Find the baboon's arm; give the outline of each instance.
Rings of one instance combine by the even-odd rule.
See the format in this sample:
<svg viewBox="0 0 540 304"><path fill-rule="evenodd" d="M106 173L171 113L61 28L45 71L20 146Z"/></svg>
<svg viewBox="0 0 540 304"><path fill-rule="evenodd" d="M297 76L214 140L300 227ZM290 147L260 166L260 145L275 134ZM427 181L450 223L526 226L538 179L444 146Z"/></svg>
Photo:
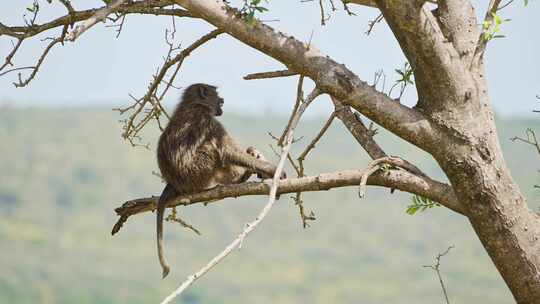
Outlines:
<svg viewBox="0 0 540 304"><path fill-rule="evenodd" d="M264 160L258 159L242 150L234 144L229 144L224 147L223 151L223 155L225 162L245 167L259 174L265 178L269 178L273 176L276 170L276 166Z"/></svg>

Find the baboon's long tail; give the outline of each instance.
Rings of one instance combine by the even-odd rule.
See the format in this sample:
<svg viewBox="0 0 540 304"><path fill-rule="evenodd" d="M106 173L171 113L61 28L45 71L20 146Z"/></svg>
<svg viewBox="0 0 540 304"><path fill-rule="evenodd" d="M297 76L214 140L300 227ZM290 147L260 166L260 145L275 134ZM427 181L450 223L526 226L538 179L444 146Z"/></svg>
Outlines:
<svg viewBox="0 0 540 304"><path fill-rule="evenodd" d="M176 195L176 192L171 184L167 184L163 190L161 195L158 201L157 208L157 220L156 225L157 245L158 257L163 271L162 278L165 278L168 274L170 270L163 253L163 221L165 208L168 201Z"/></svg>

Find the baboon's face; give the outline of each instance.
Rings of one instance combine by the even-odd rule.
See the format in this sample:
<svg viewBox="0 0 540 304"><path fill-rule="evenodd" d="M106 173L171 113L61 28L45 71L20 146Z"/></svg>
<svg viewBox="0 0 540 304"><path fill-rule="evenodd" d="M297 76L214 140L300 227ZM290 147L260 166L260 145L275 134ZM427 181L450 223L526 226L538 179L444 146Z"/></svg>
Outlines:
<svg viewBox="0 0 540 304"><path fill-rule="evenodd" d="M216 93L214 89L215 95L215 96L212 103L213 105L214 112L213 115L216 116L220 116L223 114L223 110L222 108L224 104L224 99L219 96L217 92Z"/></svg>
<svg viewBox="0 0 540 304"><path fill-rule="evenodd" d="M222 108L224 103L224 99L220 97L217 91L215 86L204 84L195 84L187 88L186 98L189 100L186 102L193 102L196 104L204 106L208 110L211 115L215 116L219 116L223 114Z"/></svg>

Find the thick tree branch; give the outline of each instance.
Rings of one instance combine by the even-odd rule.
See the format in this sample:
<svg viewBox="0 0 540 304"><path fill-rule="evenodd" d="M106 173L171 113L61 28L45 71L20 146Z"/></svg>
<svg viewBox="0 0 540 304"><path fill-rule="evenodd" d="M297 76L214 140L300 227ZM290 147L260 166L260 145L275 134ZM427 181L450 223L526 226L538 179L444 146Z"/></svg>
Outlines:
<svg viewBox="0 0 540 304"><path fill-rule="evenodd" d="M418 176L406 171L398 170L389 170L385 172L378 172L368 177L367 184L392 188L426 197L459 213L465 214L465 210L458 201L453 190L449 185L424 177ZM323 173L316 176L311 176L300 178L291 178L279 182L277 194L318 191L325 191L335 188L359 185L363 172L359 170L348 170L330 173ZM268 195L270 187L266 182L249 182L241 184L222 186L199 193L178 197L170 202L167 207L169 208L181 205L185 206L197 203L213 204L225 198L254 195ZM136 199L127 202L114 210L120 218L113 228L112 234L117 233L129 216L154 210L159 197L152 197Z"/></svg>
<svg viewBox="0 0 540 304"><path fill-rule="evenodd" d="M277 70L279 71L274 71L257 73L249 74L243 77L244 80L265 79L272 78L285 77L297 75L298 73L293 71L287 70Z"/></svg>
<svg viewBox="0 0 540 304"><path fill-rule="evenodd" d="M430 143L436 143L439 131L419 112L398 103L362 81L353 73L343 65L337 63L318 50L314 46L305 44L270 27L257 21L252 25L247 23L236 11L221 1L215 0L174 0L178 4L239 40L276 59L286 65L289 69L310 77L321 90L336 97L365 115L372 120L401 137L422 148L428 147Z"/></svg>
<svg viewBox="0 0 540 304"><path fill-rule="evenodd" d="M446 114L450 109L454 109L457 104L461 104L467 101L467 97L474 93L473 79L466 62L462 61L461 55L451 42L445 36L438 21L426 5L418 6L414 1L380 0L376 0L383 15L393 32L413 69L419 97L418 107L429 117L437 121L441 119L437 115L441 113ZM462 36L457 38L457 45L467 51L467 46L462 46Z"/></svg>
<svg viewBox="0 0 540 304"><path fill-rule="evenodd" d="M477 20L472 3L468 0L440 0L438 7L434 14L446 39L453 45L462 59L467 65L471 62L475 50L478 31Z"/></svg>

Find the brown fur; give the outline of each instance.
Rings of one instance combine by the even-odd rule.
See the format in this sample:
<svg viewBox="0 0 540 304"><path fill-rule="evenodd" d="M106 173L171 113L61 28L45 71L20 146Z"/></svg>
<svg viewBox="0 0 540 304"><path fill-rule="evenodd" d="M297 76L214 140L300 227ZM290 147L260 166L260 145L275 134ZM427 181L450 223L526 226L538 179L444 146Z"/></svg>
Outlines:
<svg viewBox="0 0 540 304"><path fill-rule="evenodd" d="M163 271L163 278L169 273L169 268L165 260L162 247L164 211L168 202L173 198L181 194L187 194L199 192L217 186L244 182L255 172L261 177L272 177L276 167L260 157L260 152L250 147L246 152L241 149L228 134L220 122L214 118L222 114L223 99L216 93L216 87L204 84L194 84L186 89L167 126L160 137L158 144L157 157L158 163L161 173L167 184L160 197L157 208L157 241L158 255Z"/></svg>

